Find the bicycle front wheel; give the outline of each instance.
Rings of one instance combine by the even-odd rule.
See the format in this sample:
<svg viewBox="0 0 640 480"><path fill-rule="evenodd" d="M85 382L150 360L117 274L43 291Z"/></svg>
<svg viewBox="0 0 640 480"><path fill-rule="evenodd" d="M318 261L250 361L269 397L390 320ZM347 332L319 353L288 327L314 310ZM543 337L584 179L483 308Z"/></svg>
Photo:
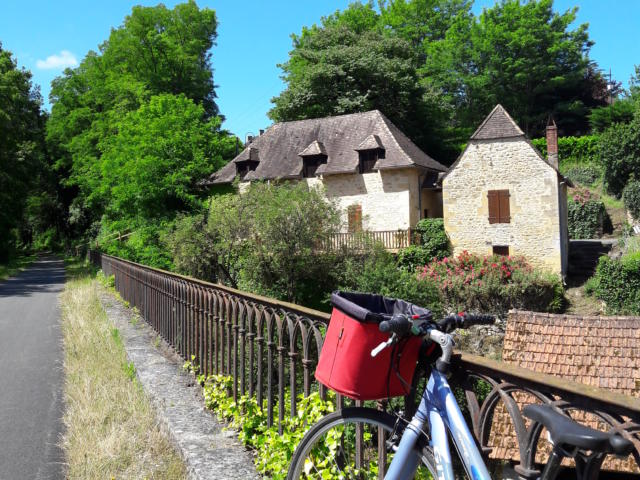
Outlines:
<svg viewBox="0 0 640 480"><path fill-rule="evenodd" d="M287 480L310 479L351 479L366 480L383 479L394 453L388 452L385 444L394 429L396 417L385 412L363 407L349 407L325 416L306 433L295 452L287 476ZM422 462L414 478L427 480L435 477L435 470L432 456L428 448L423 451Z"/></svg>

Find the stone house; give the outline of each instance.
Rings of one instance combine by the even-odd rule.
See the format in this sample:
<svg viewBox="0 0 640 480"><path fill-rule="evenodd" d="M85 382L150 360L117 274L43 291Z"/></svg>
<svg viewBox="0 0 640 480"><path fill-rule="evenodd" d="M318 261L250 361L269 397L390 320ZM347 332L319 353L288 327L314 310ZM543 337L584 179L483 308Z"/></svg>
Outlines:
<svg viewBox="0 0 640 480"><path fill-rule="evenodd" d="M573 186L558 172L557 129L554 123L547 127L548 160L544 158L501 105L497 105L471 137L464 151L444 176L442 182L444 224L455 254L465 251L481 255L491 254L518 255L526 257L534 266L566 275L568 262L567 186Z"/></svg>
<svg viewBox="0 0 640 480"><path fill-rule="evenodd" d="M447 168L422 151L388 119L377 110L367 112L315 119L276 123L250 142L240 154L224 167L210 176L204 183L211 185L232 183L236 178L240 179L240 190L251 181L303 181L312 186L322 187L327 197L336 202L343 213L344 231L396 231L412 228L422 217L442 217L441 191L437 184L438 175Z"/></svg>

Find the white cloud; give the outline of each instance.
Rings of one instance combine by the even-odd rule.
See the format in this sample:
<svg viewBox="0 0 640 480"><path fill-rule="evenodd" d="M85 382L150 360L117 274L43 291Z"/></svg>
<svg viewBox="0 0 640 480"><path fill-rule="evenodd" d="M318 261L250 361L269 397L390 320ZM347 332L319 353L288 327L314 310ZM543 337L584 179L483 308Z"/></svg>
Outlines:
<svg viewBox="0 0 640 480"><path fill-rule="evenodd" d="M74 67L78 65L78 62L76 58L72 53L67 50L62 50L59 55L55 54L47 57L46 60L37 60L36 64L37 68L42 69L63 69L69 67Z"/></svg>

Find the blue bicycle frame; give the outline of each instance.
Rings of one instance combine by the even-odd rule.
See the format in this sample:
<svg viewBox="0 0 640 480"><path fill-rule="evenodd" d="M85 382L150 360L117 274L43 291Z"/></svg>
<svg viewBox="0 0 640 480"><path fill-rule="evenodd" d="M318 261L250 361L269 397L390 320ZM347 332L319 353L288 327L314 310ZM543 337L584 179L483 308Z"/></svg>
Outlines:
<svg viewBox="0 0 640 480"><path fill-rule="evenodd" d="M407 426L402 437L384 480L394 480L412 478L420 461L420 452L415 448L419 438L423 434L423 427L428 421L430 437L430 444L433 450L437 470L436 474L438 480L455 480L447 432L449 431L462 461L470 478L474 480L491 480L489 473L445 376L437 370L433 369L418 409L412 420Z"/></svg>

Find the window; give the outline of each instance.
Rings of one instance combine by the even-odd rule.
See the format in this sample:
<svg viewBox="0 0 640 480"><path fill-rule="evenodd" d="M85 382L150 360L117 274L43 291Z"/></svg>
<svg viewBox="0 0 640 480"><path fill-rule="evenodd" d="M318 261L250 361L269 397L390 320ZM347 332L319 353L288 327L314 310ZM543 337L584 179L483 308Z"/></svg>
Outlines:
<svg viewBox="0 0 640 480"><path fill-rule="evenodd" d="M316 170L321 164L326 163L327 159L327 155L312 155L314 156L303 157L303 171L302 173L304 178L308 178L315 177Z"/></svg>
<svg viewBox="0 0 640 480"><path fill-rule="evenodd" d="M510 197L509 190L490 190L488 193L489 221L490 224L501 223L510 223L510 208L509 199Z"/></svg>
<svg viewBox="0 0 640 480"><path fill-rule="evenodd" d="M362 209L361 205L350 205L347 210L348 216L348 231L351 233L358 232L362 231Z"/></svg>
<svg viewBox="0 0 640 480"><path fill-rule="evenodd" d="M236 163L236 170L237 174L241 179L245 177L250 171L255 171L257 167L259 162L255 161L240 161Z"/></svg>
<svg viewBox="0 0 640 480"><path fill-rule="evenodd" d="M493 255L509 256L509 246L500 246L494 245L493 248Z"/></svg>
<svg viewBox="0 0 640 480"><path fill-rule="evenodd" d="M375 149L370 150L363 150L359 152L359 173L363 174L372 172L375 165L379 157L379 151Z"/></svg>

